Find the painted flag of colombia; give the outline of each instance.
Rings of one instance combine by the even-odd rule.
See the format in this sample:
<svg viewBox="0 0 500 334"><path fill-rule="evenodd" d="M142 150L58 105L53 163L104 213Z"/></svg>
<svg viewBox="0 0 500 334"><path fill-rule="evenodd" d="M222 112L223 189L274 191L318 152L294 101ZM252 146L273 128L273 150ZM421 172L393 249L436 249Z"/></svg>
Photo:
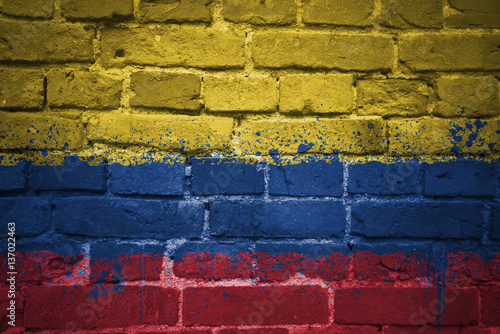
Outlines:
<svg viewBox="0 0 500 334"><path fill-rule="evenodd" d="M109 333L302 334L312 333L393 334L500 334L500 2L496 0L245 0L4 0L0 8L0 228L1 238L0 331L8 333Z"/></svg>

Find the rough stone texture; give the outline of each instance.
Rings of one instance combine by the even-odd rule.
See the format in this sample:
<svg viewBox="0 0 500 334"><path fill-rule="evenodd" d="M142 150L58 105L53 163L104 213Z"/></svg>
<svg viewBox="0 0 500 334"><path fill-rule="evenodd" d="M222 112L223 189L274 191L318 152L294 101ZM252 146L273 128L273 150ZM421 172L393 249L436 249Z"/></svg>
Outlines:
<svg viewBox="0 0 500 334"><path fill-rule="evenodd" d="M0 108L19 109L42 109L44 104L44 77L42 71L35 69L14 69L4 68L0 70Z"/></svg>
<svg viewBox="0 0 500 334"><path fill-rule="evenodd" d="M7 222L16 222L16 228L15 235L18 237L30 237L39 235L48 229L51 224L51 212L49 200L36 197L32 197L26 196L22 198L11 197L0 198L0 206L3 210L0 210L0 220ZM1 229L2 233L7 233L7 223ZM32 224L34 220L37 224Z"/></svg>
<svg viewBox="0 0 500 334"><path fill-rule="evenodd" d="M78 149L82 147L83 143L83 124L78 114L51 114L50 116L32 113L8 113L0 112L0 149L39 149L43 150L60 149Z"/></svg>
<svg viewBox="0 0 500 334"><path fill-rule="evenodd" d="M493 197L496 193L496 187L494 182L490 181L494 179L495 171L495 166L491 163L471 161L458 161L456 162L448 162L429 164L423 164L424 176L424 194L431 196L448 196L452 197L465 196L486 196Z"/></svg>
<svg viewBox="0 0 500 334"><path fill-rule="evenodd" d="M344 235L345 215L345 210L341 202L313 201L309 200L299 201L251 201L234 201L221 200L211 203L210 225L211 235L219 237L248 237L271 238L326 238L334 236L340 236Z"/></svg>
<svg viewBox="0 0 500 334"><path fill-rule="evenodd" d="M492 239L500 240L500 205L496 204L493 204L491 208L491 230L490 234Z"/></svg>
<svg viewBox="0 0 500 334"><path fill-rule="evenodd" d="M445 19L446 26L453 28L500 28L500 2L493 0L478 0L474 1L462 0L448 0L451 10L450 14Z"/></svg>
<svg viewBox="0 0 500 334"><path fill-rule="evenodd" d="M355 1L345 0L305 0L303 6L303 22L309 24L327 24L353 26L366 26L372 23L370 18L374 10L374 0L368 0Z"/></svg>
<svg viewBox="0 0 500 334"><path fill-rule="evenodd" d="M22 191L26 189L27 183L27 175L28 165L25 161L20 163L13 166L0 166L0 191Z"/></svg>
<svg viewBox="0 0 500 334"><path fill-rule="evenodd" d="M268 0L264 1L258 0L249 0L245 1L237 0L224 0L223 14L224 18L229 21L238 23L241 22L247 22L253 24L275 24L279 25L290 24L296 22L297 7L295 1L285 0Z"/></svg>
<svg viewBox="0 0 500 334"><path fill-rule="evenodd" d="M93 20L104 19L121 19L133 17L134 4L134 0L104 0L106 1L98 0L60 0L61 12L63 16L72 19L89 19Z"/></svg>
<svg viewBox="0 0 500 334"><path fill-rule="evenodd" d="M335 295L336 315L336 322L343 324L379 324L404 325L414 324L417 318L422 329L426 324L437 324L437 317L432 315L439 299L435 288L430 292L427 288L379 287L362 287L358 288L351 288L338 290ZM454 302L446 302L446 310L441 317L440 325L464 325L477 324L479 317L479 306L478 293L475 288L455 289ZM424 311L428 318L420 314L418 310ZM372 312L362 312L368 309Z"/></svg>
<svg viewBox="0 0 500 334"><path fill-rule="evenodd" d="M368 237L386 237L431 238L481 239L482 235L482 205L478 203L454 202L456 203L438 202L423 203L392 201L388 203L381 203L362 201L352 205L352 234Z"/></svg>
<svg viewBox="0 0 500 334"><path fill-rule="evenodd" d="M348 113L352 111L354 103L353 78L351 75L304 75L298 74L280 77L280 96L279 107L281 112L321 113Z"/></svg>
<svg viewBox="0 0 500 334"><path fill-rule="evenodd" d="M461 153L482 154L499 151L500 147L496 144L500 141L500 120L494 118L482 120L466 119L461 118L457 119L423 118L422 119L402 120L392 120L388 121L389 153L396 155L444 154L459 154Z"/></svg>
<svg viewBox="0 0 500 334"><path fill-rule="evenodd" d="M431 334L435 333L448 334L473 334L471 333L480 334L484 334L480 329L473 327L462 327L462 330L460 327L444 326L439 326L439 331L437 326L433 326L429 325L425 326L395 326L391 325L386 330L385 334L403 334L401 333L410 334ZM471 328L473 332L468 332Z"/></svg>
<svg viewBox="0 0 500 334"><path fill-rule="evenodd" d="M408 0L382 0L382 10L379 19L381 25L390 27L401 28L443 28L443 3L439 0L422 0L418 1Z"/></svg>
<svg viewBox="0 0 500 334"><path fill-rule="evenodd" d="M213 2L213 0L179 0L160 2L153 0L141 0L139 8L139 18L144 21L162 22L166 21L193 22L210 22L211 20L210 6Z"/></svg>
<svg viewBox="0 0 500 334"><path fill-rule="evenodd" d="M304 118L306 119L282 119L278 122L272 119L256 121L242 121L240 127L236 129L235 135L239 140L238 147L243 154L271 154L323 153L330 153L347 152L356 154L381 152L385 151L384 134L384 125L380 120L322 119Z"/></svg>
<svg viewBox="0 0 500 334"><path fill-rule="evenodd" d="M192 160L192 164L191 169L192 173L191 182L193 194L198 195L232 195L255 194L262 194L264 191L264 173L262 169L257 170L257 164L245 164L229 159L198 158Z"/></svg>
<svg viewBox="0 0 500 334"><path fill-rule="evenodd" d="M356 334L360 333L367 334L375 334L379 333L377 326L365 326L347 325L343 325L333 324L326 327L319 328L315 327L311 327L302 329L297 329L296 334ZM398 334L402 334L399 331Z"/></svg>
<svg viewBox="0 0 500 334"><path fill-rule="evenodd" d="M313 285L298 287L230 287L215 289L203 287L186 289L184 295L185 305L183 311L183 325L234 325L305 324L326 323L328 319L328 297L326 289ZM262 320L258 323L248 315L259 314ZM265 311L271 308L275 311L269 313ZM270 315L264 317L262 313Z"/></svg>
<svg viewBox="0 0 500 334"><path fill-rule="evenodd" d="M272 68L282 67L287 68L293 67L302 68L321 68L364 71L385 70L392 68L394 48L392 39L388 36L376 35L355 34L351 35L320 32L270 31L256 32L253 38L253 57L256 67L261 68L265 67Z"/></svg>
<svg viewBox="0 0 500 334"><path fill-rule="evenodd" d="M315 160L299 164L278 166L271 165L269 171L269 194L281 196L331 196L340 197L343 192L343 164L336 161Z"/></svg>
<svg viewBox="0 0 500 334"><path fill-rule="evenodd" d="M50 107L76 107L98 109L103 109L118 108L122 90L122 80L119 76L96 72L88 72L73 70L53 70L47 76L47 102Z"/></svg>
<svg viewBox="0 0 500 334"><path fill-rule="evenodd" d="M480 289L482 300L482 304L481 319L484 324L489 325L493 325L497 326L500 325L500 320L498 316L500 309L500 302L499 304L500 296L500 288L497 286L487 286L485 287L481 287Z"/></svg>
<svg viewBox="0 0 500 334"><path fill-rule="evenodd" d="M276 110L278 103L278 96L276 79L272 77L228 77L204 76L203 80L205 86L204 93L205 105L208 110L213 111L271 111Z"/></svg>
<svg viewBox="0 0 500 334"><path fill-rule="evenodd" d="M500 70L500 54L497 47L500 43L500 34L490 34L486 33L481 35L473 34L454 34L422 34L404 35L400 37L399 52L399 59L403 62L411 69L417 71L489 70Z"/></svg>
<svg viewBox="0 0 500 334"><path fill-rule="evenodd" d="M53 0L9 0L3 2L2 13L4 14L21 17L47 18L51 18L53 14L54 7Z"/></svg>
<svg viewBox="0 0 500 334"><path fill-rule="evenodd" d="M500 114L499 103L499 89L497 80L491 77L470 77L464 78L442 77L437 80L437 91L439 99L434 109L434 114L446 117L462 116L469 117L490 116Z"/></svg>
<svg viewBox="0 0 500 334"><path fill-rule="evenodd" d="M102 60L105 65L116 65L137 64L165 66L177 66L209 68L224 68L243 67L245 61L244 52L244 44L245 36L243 32L230 30L219 30L215 28L205 28L194 26L147 26L149 27L125 28L104 28L102 32Z"/></svg>
<svg viewBox="0 0 500 334"><path fill-rule="evenodd" d="M91 266L90 280L99 284L106 282L111 282L115 283L122 282L143 280L150 281L155 281L159 280L162 272L162 259L164 251L164 246L160 244L147 244L139 245L132 243L117 243L113 241L98 241L91 244L90 251L90 268Z"/></svg>
<svg viewBox="0 0 500 334"><path fill-rule="evenodd" d="M57 166L31 166L31 174L30 183L31 187L36 190L79 190L102 191L106 191L106 169L104 165L90 165L86 162L82 161L76 156L67 156L64 164Z"/></svg>
<svg viewBox="0 0 500 334"><path fill-rule="evenodd" d="M116 163L109 166L110 174L110 190L116 194L162 195L182 195L184 191L185 168L185 164L181 163L167 164L169 163L148 163L132 166L124 166Z"/></svg>
<svg viewBox="0 0 500 334"><path fill-rule="evenodd" d="M428 88L426 82L415 80L390 79L388 80L361 80L357 82L357 114L362 115L395 116L416 116L426 114L427 112Z"/></svg>
<svg viewBox="0 0 500 334"><path fill-rule="evenodd" d="M25 308L26 325L32 328L53 329L65 330L72 327L88 329L98 327L122 327L140 324L145 325L157 325L162 324L175 325L178 319L179 291L169 288L151 287L104 285L100 287L94 286L73 286L69 287L59 286L48 287L44 286L33 286L28 291ZM48 308L47 304L54 304L53 308ZM94 320L88 322L89 317ZM72 319L71 323L68 319Z"/></svg>
<svg viewBox="0 0 500 334"><path fill-rule="evenodd" d="M87 137L91 140L115 143L144 145L182 152L191 152L223 150L229 148L229 140L233 127L233 119L219 117L195 117L176 115L134 115L104 114L90 120L87 130Z"/></svg>
<svg viewBox="0 0 500 334"><path fill-rule="evenodd" d="M134 72L131 76L131 83L132 95L130 99L131 106L136 106L160 108L169 108L181 110L198 110L201 106L200 89L201 91L201 81L200 76L193 74L160 73L154 72Z"/></svg>
<svg viewBox="0 0 500 334"><path fill-rule="evenodd" d="M16 328L27 333L82 332L86 333L263 334L327 334L392 333L499 334L500 238L500 119L499 104L500 46L499 0L53 0L30 0L0 0L0 131L0 235L6 237L16 222ZM0 247L0 332L12 333L8 317L8 239Z"/></svg>
<svg viewBox="0 0 500 334"><path fill-rule="evenodd" d="M199 237L202 230L204 205L200 202L130 199L116 198L106 199L95 197L68 197L56 199L53 219L56 229L59 233L87 236L131 238L138 238L142 239L155 238L165 239L175 237L187 237L192 238Z"/></svg>
<svg viewBox="0 0 500 334"><path fill-rule="evenodd" d="M0 21L0 60L9 61L22 61L45 62L68 61L91 61L93 58L93 46L92 42L94 34L94 29L89 26L81 24L76 24L18 21Z"/></svg>
<svg viewBox="0 0 500 334"><path fill-rule="evenodd" d="M416 161L405 163L387 164L380 162L373 161L367 163L352 165L349 166L349 173L348 192L357 194L392 195L411 194L415 194L417 189L418 179L418 165Z"/></svg>

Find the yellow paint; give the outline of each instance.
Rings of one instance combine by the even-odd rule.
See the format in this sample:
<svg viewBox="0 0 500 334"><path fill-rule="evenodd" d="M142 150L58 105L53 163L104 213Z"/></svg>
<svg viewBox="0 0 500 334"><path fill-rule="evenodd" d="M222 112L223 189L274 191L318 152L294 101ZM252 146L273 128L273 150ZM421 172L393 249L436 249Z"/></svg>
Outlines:
<svg viewBox="0 0 500 334"><path fill-rule="evenodd" d="M386 150L384 123L379 119L320 119L312 118L294 119L276 118L263 120L244 120L236 131L237 142L236 147L237 152L243 155L253 154L258 155L267 155L271 151L276 150L283 154L314 153L324 154L335 153L345 153L360 154L381 153Z"/></svg>
<svg viewBox="0 0 500 334"><path fill-rule="evenodd" d="M130 145L141 145L159 148L163 150L190 153L213 151L222 151L229 150L229 142L234 120L230 118L214 117L196 117L176 115L148 115L102 114L90 120L87 130L89 140Z"/></svg>

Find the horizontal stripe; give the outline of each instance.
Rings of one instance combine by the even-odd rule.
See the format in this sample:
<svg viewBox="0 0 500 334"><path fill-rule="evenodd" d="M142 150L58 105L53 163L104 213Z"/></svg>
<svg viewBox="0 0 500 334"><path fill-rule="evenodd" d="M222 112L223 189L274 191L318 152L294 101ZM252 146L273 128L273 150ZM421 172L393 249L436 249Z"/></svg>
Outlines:
<svg viewBox="0 0 500 334"><path fill-rule="evenodd" d="M497 154L499 150L498 143L500 139L500 119L496 117L479 119L469 118L444 119L428 116L404 120L387 120L372 117L356 118L247 118L238 123L232 118L226 117L143 114L125 114L107 113L91 116L85 128L80 113L55 113L47 117L34 113L0 112L0 150L83 150L86 143L126 146L142 146L176 153L200 155L217 152L241 155L268 156L278 154L288 155L313 154L349 154L358 155L385 154L396 156L423 155Z"/></svg>
<svg viewBox="0 0 500 334"><path fill-rule="evenodd" d="M192 326L244 326L279 325L294 331L296 325L313 324L325 330L331 326L375 326L379 325L410 326L407 328L434 330L443 326L476 326L481 318L481 325L498 325L496 298L500 295L499 285L490 285L500 282L500 252L493 258L483 260L477 253L455 252L446 254L447 264L441 268L431 259L436 254L402 251L389 253L362 251L342 254L323 247L311 254L306 247L299 252L280 252L275 248L267 252L241 252L232 254L228 251L193 253L184 251L182 257L174 256L174 260L160 252L156 245L130 245L128 249L147 247L139 253L125 253L127 246L110 247L97 243L90 248L90 255L61 253L41 250L18 252L16 265L18 269L17 298L25 302L17 304L18 318L24 318L24 327L56 330L107 328L146 325L153 329L163 325ZM7 280L5 256L1 275ZM7 285L0 289L7 294ZM442 327L448 331L453 327Z"/></svg>
<svg viewBox="0 0 500 334"><path fill-rule="evenodd" d="M500 252L482 250L481 254L469 251L457 251L438 254L433 250L420 247L391 244L385 246L391 252L385 252L381 246L356 246L355 249L372 249L370 250L351 250L337 245L317 244L302 245L292 244L257 244L257 249L270 251L249 251L249 245L229 245L210 243L187 244L177 249L172 256L165 256L163 251L164 247L154 244L141 246L132 244L96 243L91 246L89 255L82 253L71 253L42 250L18 251L16 261L18 279L22 282L47 282L58 285L78 285L92 283L143 281L162 281L172 279L199 279L203 281L221 281L237 279L249 279L255 283L287 281L292 278L319 279L327 283L358 282L368 284L385 284L392 287L395 282L405 282L413 286L436 286L443 283L462 285L474 285L500 282ZM4 278L8 277L6 255L4 254L1 265ZM210 251L195 252L201 248L210 249Z"/></svg>

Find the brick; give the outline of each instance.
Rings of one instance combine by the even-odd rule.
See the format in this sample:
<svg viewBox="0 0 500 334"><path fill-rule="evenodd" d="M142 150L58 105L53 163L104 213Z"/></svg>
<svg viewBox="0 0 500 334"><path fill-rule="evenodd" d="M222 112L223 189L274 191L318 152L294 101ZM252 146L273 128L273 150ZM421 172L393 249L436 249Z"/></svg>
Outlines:
<svg viewBox="0 0 500 334"><path fill-rule="evenodd" d="M2 13L8 15L23 17L48 18L53 18L53 13L54 7L53 0L10 0L3 3L2 9Z"/></svg>
<svg viewBox="0 0 500 334"><path fill-rule="evenodd" d="M81 160L78 156L66 156L64 164L51 166L46 165L42 166L32 166L31 171L31 187L36 190L81 190L102 191L106 191L106 170L105 166L101 164L97 165L93 165Z"/></svg>
<svg viewBox="0 0 500 334"><path fill-rule="evenodd" d="M0 166L0 191L22 191L26 189L27 183L27 178L28 164L24 161L12 166Z"/></svg>
<svg viewBox="0 0 500 334"><path fill-rule="evenodd" d="M413 160L405 163L402 162L391 164L376 161L372 161L360 164L353 165L349 165L349 169L348 192L357 194L391 195L416 194L418 179L418 165L417 161Z"/></svg>
<svg viewBox="0 0 500 334"><path fill-rule="evenodd" d="M291 24L296 22L297 6L293 1L285 0L266 0L268 1L253 0L242 2L239 0L228 0L224 2L223 13L224 18L228 21L239 23L245 22L253 24L271 24L282 25Z"/></svg>
<svg viewBox="0 0 500 334"><path fill-rule="evenodd" d="M379 35L374 36L359 34L352 35L321 32L262 31L254 34L252 45L254 63L257 68L318 68L363 71L373 71L377 70L386 71L390 70L393 64L394 48L393 41L389 36Z"/></svg>
<svg viewBox="0 0 500 334"><path fill-rule="evenodd" d="M269 165L269 195L292 196L331 196L340 197L343 193L343 164L337 161L315 160L311 161L305 161L299 164L281 165Z"/></svg>
<svg viewBox="0 0 500 334"><path fill-rule="evenodd" d="M449 0L448 3L451 10L449 14L445 19L446 26L452 28L500 28L500 2L493 0L484 0L471 2L466 0Z"/></svg>
<svg viewBox="0 0 500 334"><path fill-rule="evenodd" d="M0 21L0 60L7 61L57 62L71 61L76 62L88 62L93 60L93 47L94 29L88 25L78 24L56 23L29 21Z"/></svg>
<svg viewBox="0 0 500 334"><path fill-rule="evenodd" d="M280 78L280 100L279 102L280 112L320 113L350 113L354 105L353 76L349 75L286 75Z"/></svg>
<svg viewBox="0 0 500 334"><path fill-rule="evenodd" d="M494 203L491 207L491 238L496 239L500 239L500 205Z"/></svg>
<svg viewBox="0 0 500 334"><path fill-rule="evenodd" d="M86 236L132 238L146 238L165 239L174 237L195 238L201 234L203 224L204 204L198 202L128 199L119 198L111 199L96 197L75 197L71 198L58 198L55 202L54 221L57 231L61 233Z"/></svg>
<svg viewBox="0 0 500 334"><path fill-rule="evenodd" d="M447 284L464 285L480 284L484 282L493 281L495 275L494 271L499 271L494 269L495 263L495 259L487 260L482 258L485 255L473 252L454 251L446 253L447 263L446 270Z"/></svg>
<svg viewBox="0 0 500 334"><path fill-rule="evenodd" d="M443 4L441 1L429 0L424 0L417 2L410 0L383 0L381 12L379 19L381 25L384 26L399 28L443 28Z"/></svg>
<svg viewBox="0 0 500 334"><path fill-rule="evenodd" d="M166 21L193 22L211 22L211 17L210 6L214 0L181 0L174 2L167 2L165 3L152 0L146 0L140 2L138 15L141 20L146 21L153 21L162 22Z"/></svg>
<svg viewBox="0 0 500 334"><path fill-rule="evenodd" d="M474 77L462 78L442 77L437 80L437 91L439 99L434 108L434 114L441 116L450 117L458 116L473 117L499 115L499 92L498 83L493 77Z"/></svg>
<svg viewBox="0 0 500 334"><path fill-rule="evenodd" d="M0 149L77 149L82 147L83 141L83 125L79 115L71 113L59 114L9 113L0 112Z"/></svg>
<svg viewBox="0 0 500 334"><path fill-rule="evenodd" d="M461 196L495 196L496 192L495 184L490 180L494 179L495 171L495 166L491 163L476 161L452 161L448 162L438 162L431 164L424 164L423 169L425 173L424 194L431 196L450 196L454 197Z"/></svg>
<svg viewBox="0 0 500 334"><path fill-rule="evenodd" d="M198 75L192 74L161 73L153 72L135 72L131 74L131 84L132 94L130 100L131 107L138 107L171 108L181 110L198 110L201 106L200 89L201 91L201 79Z"/></svg>
<svg viewBox="0 0 500 334"><path fill-rule="evenodd" d="M341 202L321 201L275 201L271 202L259 201L248 202L222 201L217 201L210 204L210 226L212 235L228 237L273 237L281 238L285 237L298 238L323 238L343 235L345 223L345 210Z"/></svg>
<svg viewBox="0 0 500 334"><path fill-rule="evenodd" d="M206 76L203 78L204 84L204 97L207 110L214 111L273 111L277 109L278 101L278 95L276 79L272 77L228 77Z"/></svg>
<svg viewBox="0 0 500 334"><path fill-rule="evenodd" d="M255 194L262 194L264 191L264 172L255 163L241 163L233 159L206 158L200 159L197 158L192 160L192 166L191 168L192 176L191 180L193 195L232 195Z"/></svg>
<svg viewBox="0 0 500 334"><path fill-rule="evenodd" d="M422 34L404 35L400 37L399 48L399 60L415 71L449 71L458 70L462 71L469 70L496 70L500 69L500 58L497 51L497 46L500 42L500 34L487 34L477 35L452 33L454 34Z"/></svg>
<svg viewBox="0 0 500 334"><path fill-rule="evenodd" d="M243 329L236 328L232 329L222 329L217 332L219 334L287 334L289 333L287 329L283 328L271 328Z"/></svg>
<svg viewBox="0 0 500 334"><path fill-rule="evenodd" d="M51 224L51 212L48 200L37 197L16 197L8 198L4 197L0 199L0 220L4 222L16 222L16 229L15 233L17 237L30 237L39 235L48 229ZM1 230L3 234L7 234L7 223L5 223Z"/></svg>
<svg viewBox="0 0 500 334"><path fill-rule="evenodd" d="M184 291L183 320L183 325L256 325L328 323L328 299L327 290L315 285L311 286L271 287L266 286L258 287L227 287L189 288Z"/></svg>
<svg viewBox="0 0 500 334"><path fill-rule="evenodd" d="M152 162L135 165L123 165L115 163L109 166L110 174L110 190L116 194L163 195L181 195L184 193L185 171L185 164L178 162L169 163L167 162Z"/></svg>
<svg viewBox="0 0 500 334"><path fill-rule="evenodd" d="M483 324L488 325L500 325L500 318L497 316L500 312L500 286L480 286L481 300L481 320Z"/></svg>
<svg viewBox="0 0 500 334"><path fill-rule="evenodd" d="M102 114L90 120L87 130L88 140L127 144L143 145L157 147L166 150L185 152L214 151L225 151L229 146L229 141L233 127L233 119L229 118L203 116L165 115L148 115Z"/></svg>
<svg viewBox="0 0 500 334"><path fill-rule="evenodd" d="M118 243L110 241L111 242L97 242L92 244L90 250L90 279L94 282L100 283L107 282L118 283L116 282L143 280L150 281L159 281L162 270L164 247L163 245L149 244L139 245L127 243Z"/></svg>
<svg viewBox="0 0 500 334"><path fill-rule="evenodd" d="M483 233L482 228L483 223L482 208L481 203L435 202L393 202L358 202L352 204L352 234L370 237L394 237L429 238L481 239Z"/></svg>
<svg viewBox="0 0 500 334"><path fill-rule="evenodd" d="M483 154L497 151L500 147L496 144L500 141L500 119L493 118L487 119L458 119L420 118L422 119L400 120L390 120L387 122L389 138L389 152L393 155L443 154Z"/></svg>
<svg viewBox="0 0 500 334"><path fill-rule="evenodd" d="M56 70L50 72L47 76L47 103L52 107L76 107L98 109L118 108L119 106L122 88L122 81L118 76L91 72L68 70Z"/></svg>
<svg viewBox="0 0 500 334"><path fill-rule="evenodd" d="M254 268L254 260L250 248L250 244L245 242L231 243L222 243L212 241L208 242L187 242L177 248L171 260L174 260L173 269L174 274L179 277L194 279L212 280L219 280L236 279L241 278L246 279L255 277Z"/></svg>
<svg viewBox="0 0 500 334"><path fill-rule="evenodd" d="M235 135L239 140L238 147L243 154L269 154L280 153L285 154L310 153L353 153L358 154L383 152L385 148L385 133L384 124L380 120L368 119L321 119L317 118L287 119L275 118L277 119L251 120L242 120L239 128L235 129Z"/></svg>
<svg viewBox="0 0 500 334"><path fill-rule="evenodd" d="M358 280L367 281L374 285L382 283L395 282L404 282L410 280L432 281L429 274L430 264L426 257L431 251L424 246L409 245L411 246L390 243L379 243L375 244L358 244L354 246L353 263L353 268L354 278Z"/></svg>
<svg viewBox="0 0 500 334"><path fill-rule="evenodd" d="M351 259L347 245L341 245L330 243L324 243L320 244L314 243L257 243L253 254L255 265L255 274L259 281L266 282L285 281L299 273L299 274L311 279L321 279L327 282L337 281L342 281L348 278Z"/></svg>
<svg viewBox="0 0 500 334"><path fill-rule="evenodd" d="M304 329L298 329L293 333L300 334L360 334L358 333L367 334L375 334L379 333L378 327L372 326L356 326L344 325L332 324L331 326L319 328L317 327L312 327ZM403 334L402 332L398 334Z"/></svg>
<svg viewBox="0 0 500 334"><path fill-rule="evenodd" d="M485 328L473 326L469 326L471 327L464 327L460 330L460 334L497 334L498 332L497 328L492 327L490 328Z"/></svg>
<svg viewBox="0 0 500 334"><path fill-rule="evenodd" d="M54 329L63 329L67 330L112 327L122 327L140 325L175 325L178 319L178 311L179 293L176 289L145 286L141 287L137 286L103 285L101 286L85 286L75 287L53 286L34 286L28 289L25 307L25 320L27 328ZM54 305L48 308L47 305Z"/></svg>
<svg viewBox="0 0 500 334"><path fill-rule="evenodd" d="M14 327L9 324L11 319L15 318L15 327L24 327L24 299L21 293L17 287L16 295L14 299L9 298L10 288L8 285L4 285L0 287L0 305L1 309L0 314L0 330L4 332L9 332ZM15 311L8 310L8 307L10 307L11 300L15 300ZM12 317L10 316L12 311Z"/></svg>
<svg viewBox="0 0 500 334"><path fill-rule="evenodd" d="M453 327L441 326L437 327L435 326L424 325L422 326L389 326L385 333L388 334L431 334L435 333L450 334L456 334L463 333L459 327Z"/></svg>
<svg viewBox="0 0 500 334"><path fill-rule="evenodd" d="M133 16L134 4L133 0L107 0L103 2L99 0L61 0L61 14L65 17L72 19L87 19L91 20L102 19L121 19L130 18Z"/></svg>
<svg viewBox="0 0 500 334"><path fill-rule="evenodd" d="M415 325L438 324L438 311L440 300L436 288L375 287L344 288L336 291L334 300L335 310L335 322L345 324L402 325ZM448 290L445 297L441 301L445 306L445 310L439 317L440 325L458 325L477 324L479 317L479 303L477 290L473 288L455 288L451 291ZM366 313L361 310L372 310Z"/></svg>
<svg viewBox="0 0 500 334"><path fill-rule="evenodd" d="M167 26L127 28L103 28L102 33L102 59L104 66L115 65L123 66L129 64L138 64L162 66L196 67L203 68L243 68L245 61L244 50L245 36L243 32L228 29L220 30L213 28L204 28L197 26Z"/></svg>
<svg viewBox="0 0 500 334"><path fill-rule="evenodd" d="M0 70L0 108L17 109L42 109L44 105L44 77L41 71L33 69L9 69L5 68Z"/></svg>
<svg viewBox="0 0 500 334"><path fill-rule="evenodd" d="M171 330L167 333L178 334L212 334L212 331L210 330L192 330L183 329L179 330ZM155 334L159 332L145 332L139 331L136 333L141 334Z"/></svg>
<svg viewBox="0 0 500 334"><path fill-rule="evenodd" d="M82 245L66 239L65 241L60 243L42 242L33 242L17 243L17 249L21 251L16 252L17 262L16 267L18 274L17 279L21 282L28 282L38 284L46 283L55 284L75 284L80 283L83 279L82 274L85 270L85 255L82 251Z"/></svg>
<svg viewBox="0 0 500 334"><path fill-rule="evenodd" d="M311 24L328 24L352 26L367 26L371 23L370 18L374 10L374 0L365 0L353 2L348 0L306 0L303 5L303 11L302 18L304 23Z"/></svg>
<svg viewBox="0 0 500 334"><path fill-rule="evenodd" d="M418 80L391 79L387 80L361 80L357 82L357 115L396 116L415 116L427 114L428 88L426 82Z"/></svg>

